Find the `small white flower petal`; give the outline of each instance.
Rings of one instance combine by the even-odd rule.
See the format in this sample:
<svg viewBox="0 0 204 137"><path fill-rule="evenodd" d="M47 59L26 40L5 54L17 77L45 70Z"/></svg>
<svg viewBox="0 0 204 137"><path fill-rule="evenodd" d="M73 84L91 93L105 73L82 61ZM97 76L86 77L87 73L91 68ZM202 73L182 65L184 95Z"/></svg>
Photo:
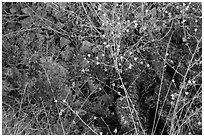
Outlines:
<svg viewBox="0 0 204 137"><path fill-rule="evenodd" d="M64 98L63 103L66 103L66 99L65 100Z"/></svg>
<svg viewBox="0 0 204 137"><path fill-rule="evenodd" d="M113 132L116 134L117 132L117 127Z"/></svg>

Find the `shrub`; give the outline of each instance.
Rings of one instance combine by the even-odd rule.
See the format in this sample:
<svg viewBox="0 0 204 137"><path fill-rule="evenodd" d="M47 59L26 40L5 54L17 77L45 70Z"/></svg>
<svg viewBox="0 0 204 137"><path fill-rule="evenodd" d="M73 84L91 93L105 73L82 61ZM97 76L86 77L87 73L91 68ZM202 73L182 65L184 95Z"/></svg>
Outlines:
<svg viewBox="0 0 204 137"><path fill-rule="evenodd" d="M137 134L173 134L178 135L191 134L202 135L202 97L201 93L202 75L202 22L201 3L191 2L177 2L173 3L165 2L135 2L131 3L127 2L69 2L65 3L57 2L32 3L22 2L3 2L2 7L2 88L3 134L35 134L58 135L75 134L79 135L102 134L114 135Z"/></svg>

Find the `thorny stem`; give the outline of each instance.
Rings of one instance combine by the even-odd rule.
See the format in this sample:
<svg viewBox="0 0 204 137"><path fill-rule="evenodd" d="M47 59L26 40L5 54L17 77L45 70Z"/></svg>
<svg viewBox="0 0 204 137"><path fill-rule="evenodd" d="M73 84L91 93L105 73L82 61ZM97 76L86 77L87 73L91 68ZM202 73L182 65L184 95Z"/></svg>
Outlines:
<svg viewBox="0 0 204 137"><path fill-rule="evenodd" d="M132 102L129 96L126 88L123 81L120 72L121 74L121 72L118 67L117 59L117 55L114 59L114 63L115 69L117 73L122 84L123 90L124 88L126 98L128 105L129 110L131 114L131 118L133 122L136 133L137 135L138 133L138 129L135 123L136 123L134 119L132 112L133 114L133 112L131 108L131 106L129 100L131 101L132 104ZM137 117L138 117L138 120L141 128L143 132L143 134L145 134L144 130L139 119L138 114L134 107L133 105L133 107L135 112Z"/></svg>
<svg viewBox="0 0 204 137"><path fill-rule="evenodd" d="M70 110L81 120L83 124L87 126L91 131L97 135L99 134L93 130L90 126L85 123L87 122L83 122L85 121L78 115L76 111L73 110L71 106L67 103L65 103Z"/></svg>
<svg viewBox="0 0 204 137"><path fill-rule="evenodd" d="M169 41L167 45L165 56L164 62L164 66L162 71L162 75L160 87L159 92L157 99L156 112L155 112L153 125L151 134L154 134L157 126L157 124L155 125L157 113L159 105L161 90L162 90L162 86L164 78L165 65L166 59L167 61L167 56L170 43L171 38L173 33L172 33L169 39ZM157 121L158 123L159 118Z"/></svg>
<svg viewBox="0 0 204 137"><path fill-rule="evenodd" d="M174 122L175 124L176 115L177 113L176 112L178 108L179 101L182 93L182 91L185 87L185 83L187 75L190 69L191 64L193 61L193 60L198 48L199 43L200 44L202 38L202 36L198 42L197 40L197 45L195 50L192 56L186 72L183 80L181 84L181 85L178 97L176 103L173 113L172 122L171 120L170 134L173 134L173 130L175 127Z"/></svg>

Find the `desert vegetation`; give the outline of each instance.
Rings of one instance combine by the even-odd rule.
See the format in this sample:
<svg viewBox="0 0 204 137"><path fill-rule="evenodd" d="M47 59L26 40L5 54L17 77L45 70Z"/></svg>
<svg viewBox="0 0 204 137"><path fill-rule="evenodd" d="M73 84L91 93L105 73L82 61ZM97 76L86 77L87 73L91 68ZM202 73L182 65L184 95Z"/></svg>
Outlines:
<svg viewBox="0 0 204 137"><path fill-rule="evenodd" d="M177 2L173 3L153 2L123 2L119 3L113 2L69 2L65 3L57 2L47 2L43 3L35 2L3 2L2 7L2 134L7 135L154 135L202 135L202 31L202 4L194 2Z"/></svg>

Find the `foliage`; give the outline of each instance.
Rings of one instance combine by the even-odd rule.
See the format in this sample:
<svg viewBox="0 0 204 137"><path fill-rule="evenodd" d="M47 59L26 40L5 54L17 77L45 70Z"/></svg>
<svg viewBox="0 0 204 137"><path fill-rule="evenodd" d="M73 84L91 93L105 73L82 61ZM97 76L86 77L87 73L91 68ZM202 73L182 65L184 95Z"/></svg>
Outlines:
<svg viewBox="0 0 204 137"><path fill-rule="evenodd" d="M2 105L3 134L28 134L37 135L42 134L51 135L55 134L59 135L75 134L73 135L112 134L122 135L129 134L193 134L198 135L202 134L202 60L202 7L201 3L191 2L178 2L172 3L164 2L123 2L119 3L113 2L46 2L42 3L36 2L3 2L2 7Z"/></svg>

